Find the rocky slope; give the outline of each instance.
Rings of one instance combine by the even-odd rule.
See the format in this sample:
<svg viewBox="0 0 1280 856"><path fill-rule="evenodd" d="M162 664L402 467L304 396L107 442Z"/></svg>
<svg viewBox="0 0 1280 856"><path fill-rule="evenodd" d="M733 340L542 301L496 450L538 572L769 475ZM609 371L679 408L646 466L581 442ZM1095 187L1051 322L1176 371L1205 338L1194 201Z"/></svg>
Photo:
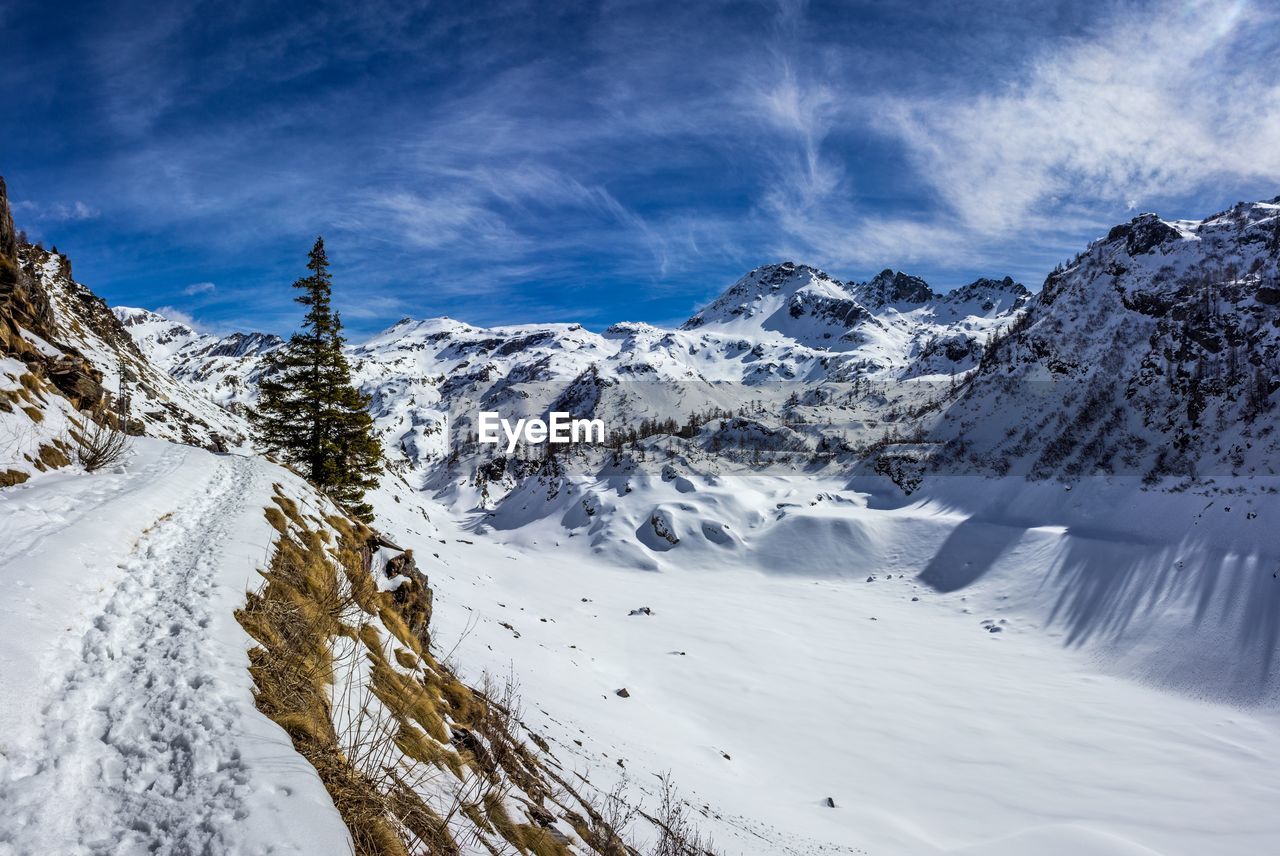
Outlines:
<svg viewBox="0 0 1280 856"><path fill-rule="evenodd" d="M1037 476L1071 477L1094 473L1134 474L1154 480L1167 476L1205 478L1217 475L1275 474L1280 451L1273 397L1280 384L1280 198L1268 202L1242 203L1202 221L1165 221L1150 213L1119 226L1048 277L1041 292L1008 335L995 342L956 402L946 408L933 433L948 444L939 465L988 472L1020 471Z"/></svg>
<svg viewBox="0 0 1280 856"><path fill-rule="evenodd" d="M19 482L40 471L69 464L77 438L91 421L117 421L132 432L218 450L241 446L249 440L246 422L174 377L146 357L103 300L73 278L70 260L65 255L17 240L3 184L0 180L0 417L0 467L4 482Z"/></svg>

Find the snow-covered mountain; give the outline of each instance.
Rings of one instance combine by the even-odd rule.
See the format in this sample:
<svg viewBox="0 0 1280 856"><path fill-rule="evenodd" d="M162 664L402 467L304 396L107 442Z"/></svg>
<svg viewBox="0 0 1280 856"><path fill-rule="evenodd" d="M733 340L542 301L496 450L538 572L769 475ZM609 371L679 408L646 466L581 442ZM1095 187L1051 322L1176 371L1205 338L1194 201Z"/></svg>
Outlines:
<svg viewBox="0 0 1280 856"><path fill-rule="evenodd" d="M1138 474L1146 477L1275 474L1280 466L1280 441L1273 398L1280 385L1280 198L1268 202L1242 203L1202 221L1165 221L1149 213L1116 227L1069 263L1049 275L1040 294L1009 332L994 344L958 400L941 414L933 433L949 445L939 459L944 467L1071 477L1097 472Z"/></svg>
<svg viewBox="0 0 1280 856"><path fill-rule="evenodd" d="M1031 296L1025 287L1011 280L979 280L946 294L935 294L923 279L887 269L866 283L839 282L818 269L788 262L751 271L683 325L681 329L736 333L756 337L769 334L816 350L856 355L865 371L890 371L905 367L930 339L967 334L975 344L1024 306Z"/></svg>
<svg viewBox="0 0 1280 856"><path fill-rule="evenodd" d="M254 332L218 336L199 332L182 322L172 320L149 310L115 306L112 311L147 357L170 375L228 409L239 412L256 398L256 385L261 373L261 356L281 345L283 340L276 335Z"/></svg>
<svg viewBox="0 0 1280 856"><path fill-rule="evenodd" d="M575 324L519 325L484 329L451 319L403 320L349 351L357 382L370 397L378 427L392 456L423 479L473 437L477 409L500 409L514 417L539 415L556 408L604 418L621 431L654 420L684 421L706 412L736 413L749 405L764 423L774 422L798 388L820 390L806 399L812 406L800 419L848 421L850 403L830 404L854 382L877 383L884 391L874 399L860 398L859 420L874 417L930 394L938 382L974 368L991 337L1014 322L1030 298L1026 289L1010 279L978 281L938 295L921 279L887 270L866 283L843 283L812 267L786 262L754 269L677 330L623 321L598 334ZM227 407L253 403L263 354L279 344L279 338L259 334L207 335L147 310L116 308L116 315L144 352L176 378ZM864 442L879 439L884 430L859 426L853 432ZM898 390L898 381L927 381ZM801 441L816 446L819 436Z"/></svg>
<svg viewBox="0 0 1280 856"><path fill-rule="evenodd" d="M1277 202L1243 204L1202 221L1165 221L1149 213L1117 227L1049 277L1037 295L1010 279L982 279L941 294L910 274L886 270L866 282L842 282L813 267L787 262L753 269L676 330L623 321L598 334L573 324L480 328L447 318L400 322L351 350L353 365L391 455L425 481L463 447L463 470L479 472L486 451L469 448L477 409L499 409L517 418L559 408L602 418L624 433L667 419L683 429L711 413L720 418L675 441L689 453L716 456L753 434L770 452L831 453L850 466L873 450L881 472L901 469L880 459L905 458L915 471L1017 472L1065 477L1096 471L1148 476L1265 472L1277 450L1270 407L1280 376L1277 340ZM258 334L211 337L139 309L116 311L143 350L173 375L224 404L251 403L262 354L280 340Z"/></svg>

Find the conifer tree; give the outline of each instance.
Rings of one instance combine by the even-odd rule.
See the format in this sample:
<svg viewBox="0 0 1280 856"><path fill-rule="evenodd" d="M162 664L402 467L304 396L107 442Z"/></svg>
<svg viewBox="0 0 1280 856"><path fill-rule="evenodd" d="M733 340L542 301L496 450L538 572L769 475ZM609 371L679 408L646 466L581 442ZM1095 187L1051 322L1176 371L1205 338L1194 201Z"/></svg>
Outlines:
<svg viewBox="0 0 1280 856"><path fill-rule="evenodd" d="M375 486L382 463L381 450L367 409L369 401L352 385L349 365L344 355L341 317L331 307L332 280L322 237L315 240L307 266L311 273L292 284L301 292L295 299L307 309L301 328L285 345L270 354L259 382L260 398L255 420L259 443L297 468L314 484L355 517L369 521L373 511L363 498L365 491Z"/></svg>

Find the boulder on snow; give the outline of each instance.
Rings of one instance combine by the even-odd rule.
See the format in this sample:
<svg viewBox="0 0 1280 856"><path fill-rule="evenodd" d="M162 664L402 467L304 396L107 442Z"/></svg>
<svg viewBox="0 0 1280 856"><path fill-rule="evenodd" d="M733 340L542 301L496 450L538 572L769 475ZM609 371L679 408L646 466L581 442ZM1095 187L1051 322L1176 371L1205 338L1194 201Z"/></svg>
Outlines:
<svg viewBox="0 0 1280 856"><path fill-rule="evenodd" d="M651 515L650 523L655 534L672 545L679 544L679 537L674 533L673 523L668 513L661 511L656 511Z"/></svg>

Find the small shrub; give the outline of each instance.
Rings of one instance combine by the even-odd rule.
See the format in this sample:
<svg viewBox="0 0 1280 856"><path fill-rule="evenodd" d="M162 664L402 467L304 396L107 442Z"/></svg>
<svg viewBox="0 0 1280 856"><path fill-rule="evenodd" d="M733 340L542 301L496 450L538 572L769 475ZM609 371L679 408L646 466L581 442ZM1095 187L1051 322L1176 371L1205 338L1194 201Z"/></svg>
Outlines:
<svg viewBox="0 0 1280 856"><path fill-rule="evenodd" d="M103 407L98 407L90 414L80 432L75 435L77 460L86 471L92 472L121 463L127 454L131 444L130 436L125 432L117 415L108 411Z"/></svg>

